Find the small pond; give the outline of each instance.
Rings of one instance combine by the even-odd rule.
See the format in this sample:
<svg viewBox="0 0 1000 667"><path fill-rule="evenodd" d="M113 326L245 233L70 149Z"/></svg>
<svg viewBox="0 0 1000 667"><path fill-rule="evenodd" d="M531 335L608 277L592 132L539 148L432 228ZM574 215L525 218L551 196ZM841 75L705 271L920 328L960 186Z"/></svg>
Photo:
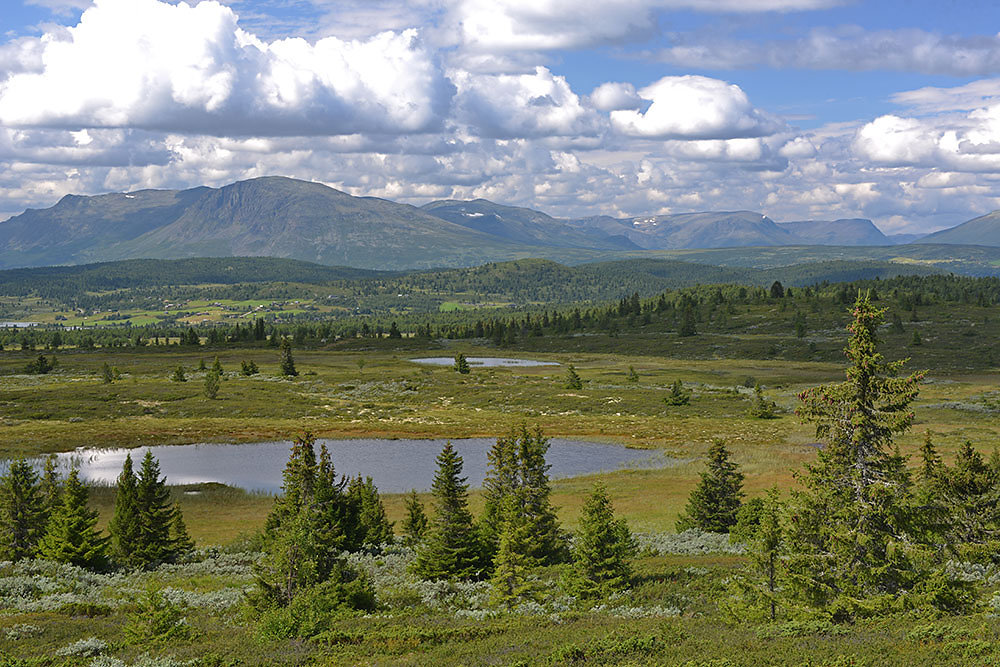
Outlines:
<svg viewBox="0 0 1000 667"><path fill-rule="evenodd" d="M37 326L37 323L33 322L4 321L0 321L0 328L26 328L30 327Z"/></svg>
<svg viewBox="0 0 1000 667"><path fill-rule="evenodd" d="M204 444L150 447L169 483L174 485L207 482L217 482L254 491L279 492L291 442L286 441L248 444ZM317 452L321 443L329 448L337 474L351 476L359 474L372 476L380 491L387 493L400 493L415 488L419 491L429 490L436 470L436 457L445 443L445 439L395 440L369 439L317 440ZM666 465L671 461L660 453L631 449L621 446L552 438L547 456L552 477L566 477L627 468L646 468ZM81 477L90 481L113 484L121 470L126 454L131 452L136 470L147 449L85 449L59 454L61 467L68 468L73 461L80 466ZM487 453L495 440L484 438L450 440L464 461L464 474L472 486L480 486L487 471Z"/></svg>
<svg viewBox="0 0 1000 667"><path fill-rule="evenodd" d="M467 357L466 359L470 366L489 367L525 367L556 366L561 365L557 362L511 358L479 357ZM449 366L453 365L455 361L454 357L432 357L428 358L418 358L410 359L411 362L434 365L445 366Z"/></svg>

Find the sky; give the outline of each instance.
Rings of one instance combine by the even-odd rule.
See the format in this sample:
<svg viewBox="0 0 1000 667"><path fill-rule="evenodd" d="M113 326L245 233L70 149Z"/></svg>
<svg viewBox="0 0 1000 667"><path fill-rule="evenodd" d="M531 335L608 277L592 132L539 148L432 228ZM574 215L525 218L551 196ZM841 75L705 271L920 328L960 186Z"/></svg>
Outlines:
<svg viewBox="0 0 1000 667"><path fill-rule="evenodd" d="M347 192L419 204L438 199L478 198L539 209L559 217L628 216L714 210L754 210L780 221L869 217L886 233L914 233L946 228L1000 207L1000 4L992 0L508 0L172 0L4 0L0 9L0 221L29 208L50 207L64 195L215 185L261 176L280 175L322 182Z"/></svg>

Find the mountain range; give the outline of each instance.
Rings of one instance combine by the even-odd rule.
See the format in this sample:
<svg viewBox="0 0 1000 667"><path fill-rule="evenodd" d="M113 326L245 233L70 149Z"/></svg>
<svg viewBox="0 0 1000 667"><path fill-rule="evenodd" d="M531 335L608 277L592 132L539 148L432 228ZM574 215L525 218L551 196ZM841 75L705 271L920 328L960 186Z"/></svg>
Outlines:
<svg viewBox="0 0 1000 667"><path fill-rule="evenodd" d="M0 268L72 264L139 258L262 256L290 258L323 264L385 269L406 269L472 265L529 257L543 257L571 263L632 256L651 250L793 246L888 246L913 239L887 237L868 219L780 222L753 211L707 212L617 218L604 216L565 220L531 209L500 205L483 199L468 201L442 200L419 207L372 197L356 197L321 184L280 177L265 177L238 182L219 188L201 187L185 190L146 190L90 196L67 195L49 209L31 209L0 224ZM919 242L1000 245L1000 211L929 236Z"/></svg>

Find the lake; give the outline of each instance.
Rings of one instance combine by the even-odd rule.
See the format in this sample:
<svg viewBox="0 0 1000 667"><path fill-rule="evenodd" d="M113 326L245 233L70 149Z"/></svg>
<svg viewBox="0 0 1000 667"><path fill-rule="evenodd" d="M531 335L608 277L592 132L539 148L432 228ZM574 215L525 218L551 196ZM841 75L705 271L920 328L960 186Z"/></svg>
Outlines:
<svg viewBox="0 0 1000 667"><path fill-rule="evenodd" d="M283 470L289 454L290 441L247 444L203 444L150 447L169 483L173 485L216 482L255 491L276 492L280 490ZM329 448L338 475L370 475L382 493L400 493L415 488L419 491L429 490L437 468L436 459L446 439L353 439L317 440ZM628 468L647 468L666 464L670 461L660 453L631 449L621 446L552 438L547 456L553 478L574 476ZM58 454L61 466L66 469L75 461L80 467L81 476L84 480L112 484L120 473L126 454L131 452L136 471L147 448L128 449L99 449L93 448ZM496 439L475 438L450 440L464 461L464 473L472 487L480 486L487 471L487 453Z"/></svg>
<svg viewBox="0 0 1000 667"><path fill-rule="evenodd" d="M470 366L487 367L525 367L556 366L561 365L557 362L510 358L480 357L467 357L466 359ZM443 366L450 366L454 364L454 357L432 357L428 358L418 358L410 359L411 362Z"/></svg>

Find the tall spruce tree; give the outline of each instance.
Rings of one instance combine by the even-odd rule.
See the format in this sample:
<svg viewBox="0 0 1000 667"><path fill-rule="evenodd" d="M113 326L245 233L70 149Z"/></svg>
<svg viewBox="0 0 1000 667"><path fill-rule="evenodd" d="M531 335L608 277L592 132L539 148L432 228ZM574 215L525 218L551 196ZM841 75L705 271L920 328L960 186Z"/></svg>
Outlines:
<svg viewBox="0 0 1000 667"><path fill-rule="evenodd" d="M427 538L418 549L416 559L412 567L415 574L425 579L470 579L479 577L483 570L481 550L468 506L468 486L462 474L463 461L448 441L437 458L438 468L432 486L432 491L435 501L435 512Z"/></svg>
<svg viewBox="0 0 1000 667"><path fill-rule="evenodd" d="M836 609L837 615L849 617L862 609L857 601L877 595L897 595L919 582L926 572L917 566L920 559L913 557L913 517L910 479L902 458L892 449L893 438L909 429L914 417L908 405L916 398L922 373L899 376L903 361L886 362L878 351L878 330L886 310L874 307L869 294L860 294L851 312L850 335L846 353L850 363L845 382L817 387L800 393L799 416L815 424L818 438L825 441L815 464L808 466L801 478L803 489L792 497L795 520L790 527L790 567L795 593L809 605Z"/></svg>
<svg viewBox="0 0 1000 667"><path fill-rule="evenodd" d="M45 559L94 569L104 567L107 563L107 538L102 536L97 528L98 512L88 507L88 489L79 479L78 469L72 468L66 480L60 504L50 519L47 531L40 544L39 555Z"/></svg>
<svg viewBox="0 0 1000 667"><path fill-rule="evenodd" d="M288 606L300 594L322 584L334 599L330 603L350 607L361 603L363 596L355 594L367 587L364 578L347 566L340 553L345 549L356 547L358 514L356 506L347 496L345 479L337 480L328 451L323 446L318 462L314 448L315 438L308 433L294 440L283 475L283 494L277 498L265 523L262 542L263 557L255 569L257 588L250 600L259 609Z"/></svg>
<svg viewBox="0 0 1000 667"><path fill-rule="evenodd" d="M527 555L534 563L547 565L566 561L569 556L567 539L560 529L554 508L550 501L551 489L548 474L550 467L545 458L550 440L544 436L540 428L529 429L523 424L519 429L513 430L506 436L498 438L488 454L489 469L484 484L484 510L480 525L480 535L487 558L491 560L499 546L506 504L510 499L518 510L531 537L527 545Z"/></svg>
<svg viewBox="0 0 1000 667"><path fill-rule="evenodd" d="M159 463L148 449L141 463L136 486L136 504L139 528L135 554L142 565L148 565L171 559L176 554L171 536L171 525L174 519L175 508L170 500L170 493L164 478L160 476Z"/></svg>
<svg viewBox="0 0 1000 667"><path fill-rule="evenodd" d="M635 553L635 546L626 522L622 519L616 519L611 502L603 485L596 484L584 505L580 525L573 546L573 563L563 582L569 593L582 599L606 598L629 587L632 576L631 561Z"/></svg>
<svg viewBox="0 0 1000 667"><path fill-rule="evenodd" d="M109 532L111 540L110 547L112 558L119 564L130 567L141 565L141 559L137 554L140 537L140 524L137 497L137 478L134 472L131 455L127 454L123 464L123 468L117 480L113 515L109 525Z"/></svg>
<svg viewBox="0 0 1000 667"><path fill-rule="evenodd" d="M707 470L701 473L699 482L691 494L685 511L678 520L676 526L679 531L695 528L708 532L727 533L736 523L743 496L742 487L744 476L739 470L738 465L729 459L729 453L721 439L715 439L708 452Z"/></svg>
<svg viewBox="0 0 1000 667"><path fill-rule="evenodd" d="M23 457L12 461L6 473L0 477L0 559L15 561L35 556L39 542L44 533L46 517L45 501L41 493L38 476L32 466Z"/></svg>

